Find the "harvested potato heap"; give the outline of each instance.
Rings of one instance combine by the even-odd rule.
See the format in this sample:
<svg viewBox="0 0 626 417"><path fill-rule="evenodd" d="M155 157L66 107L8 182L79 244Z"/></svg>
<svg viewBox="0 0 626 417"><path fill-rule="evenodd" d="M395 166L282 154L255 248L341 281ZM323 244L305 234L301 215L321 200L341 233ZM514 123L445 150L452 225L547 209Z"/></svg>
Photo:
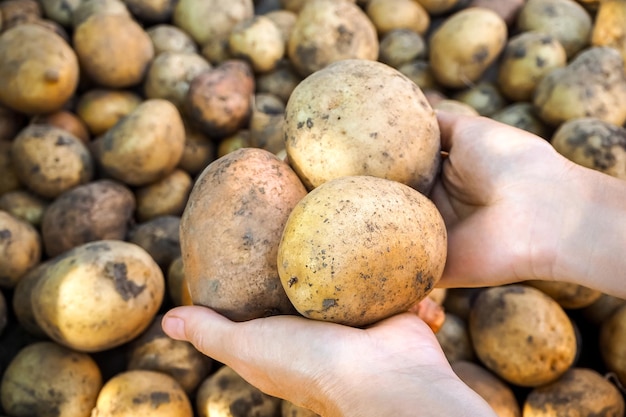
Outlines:
<svg viewBox="0 0 626 417"><path fill-rule="evenodd" d="M440 171L442 154L435 110L485 116L537 134L574 163L626 180L626 0L297 0L0 0L0 416L76 417L158 415L215 417L217 408L226 416L311 417L311 412L260 393L228 368L213 363L189 344L169 339L160 328L160 317L172 306L198 304L212 307L235 321L291 313L360 327L407 309L426 319L434 311L438 341L456 373L490 403L499 416L624 415L626 301L575 284L534 281L492 288L436 288L447 255L445 226L428 196Z"/></svg>

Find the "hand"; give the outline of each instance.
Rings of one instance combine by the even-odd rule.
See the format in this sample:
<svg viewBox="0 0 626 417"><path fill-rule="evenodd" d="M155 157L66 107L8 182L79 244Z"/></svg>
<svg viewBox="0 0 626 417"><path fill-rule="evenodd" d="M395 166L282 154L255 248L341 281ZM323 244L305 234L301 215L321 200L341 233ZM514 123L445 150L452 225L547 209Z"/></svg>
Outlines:
<svg viewBox="0 0 626 417"><path fill-rule="evenodd" d="M360 329L293 316L276 316L243 322L233 322L206 307L177 307L166 314L163 321L163 329L170 337L191 342L199 351L231 367L245 379L266 393L308 408L325 417L342 416L396 416L471 415L494 416L491 408L453 373L431 329L414 314L406 313L384 320L366 329Z"/></svg>

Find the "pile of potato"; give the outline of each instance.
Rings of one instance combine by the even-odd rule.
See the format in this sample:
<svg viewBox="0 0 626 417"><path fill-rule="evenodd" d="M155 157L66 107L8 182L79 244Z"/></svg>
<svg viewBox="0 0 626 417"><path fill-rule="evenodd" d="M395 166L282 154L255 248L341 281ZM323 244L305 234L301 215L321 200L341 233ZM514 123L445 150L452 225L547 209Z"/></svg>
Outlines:
<svg viewBox="0 0 626 417"><path fill-rule="evenodd" d="M576 285L531 281L491 288L437 290L446 256L445 226L427 196L442 162L434 109L486 116L537 134L574 162L626 181L626 1L617 0L0 0L0 417L232 416L305 417L313 413L257 390L224 365L202 355L189 344L168 338L159 326L162 314L174 305L206 304L236 321L289 313L361 327L430 299L444 316L432 327L456 373L491 404L499 416L623 415L626 378L626 301ZM332 288L324 279L344 279Z"/></svg>

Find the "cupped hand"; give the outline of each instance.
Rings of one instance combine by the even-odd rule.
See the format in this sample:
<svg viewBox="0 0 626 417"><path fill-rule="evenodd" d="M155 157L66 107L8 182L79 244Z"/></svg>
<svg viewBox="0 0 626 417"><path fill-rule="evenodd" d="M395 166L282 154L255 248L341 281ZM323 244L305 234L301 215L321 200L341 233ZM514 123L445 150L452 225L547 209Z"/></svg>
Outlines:
<svg viewBox="0 0 626 417"><path fill-rule="evenodd" d="M478 411L474 415L491 416L491 409L482 399L458 379L451 369L431 329L414 314L406 313L395 316L364 329L355 328L293 316L276 316L241 322L233 322L208 308L194 306L175 308L166 314L163 321L163 329L170 337L191 342L199 351L231 367L245 379L266 393L308 408L323 416L379 416L384 415L405 416L462 415L469 410Z"/></svg>
<svg viewBox="0 0 626 417"><path fill-rule="evenodd" d="M448 230L448 258L444 273L439 285L445 287L475 287L496 285L530 279L551 279L551 271L559 236L553 233L561 223L568 220L562 216L568 202L564 185L572 169L572 164L558 154L548 142L532 134L487 118L457 115L440 112L438 118L441 130L442 149L445 153L440 180L434 186L431 197L444 217Z"/></svg>

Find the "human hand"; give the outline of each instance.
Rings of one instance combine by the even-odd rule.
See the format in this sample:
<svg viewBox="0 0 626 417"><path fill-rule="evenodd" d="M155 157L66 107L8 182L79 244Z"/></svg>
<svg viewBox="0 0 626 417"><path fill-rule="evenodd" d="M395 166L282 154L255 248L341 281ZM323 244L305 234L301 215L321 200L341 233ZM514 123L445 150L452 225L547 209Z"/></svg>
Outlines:
<svg viewBox="0 0 626 417"><path fill-rule="evenodd" d="M293 316L276 316L243 322L233 322L207 308L195 306L175 308L166 314L163 321L163 329L171 338L190 341L199 351L231 367L246 380L266 393L308 408L325 417L344 416L368 417L386 415L401 416L468 415L495 416L487 403L461 381L452 371L431 329L414 314L406 313L395 316L364 329L355 328Z"/></svg>

